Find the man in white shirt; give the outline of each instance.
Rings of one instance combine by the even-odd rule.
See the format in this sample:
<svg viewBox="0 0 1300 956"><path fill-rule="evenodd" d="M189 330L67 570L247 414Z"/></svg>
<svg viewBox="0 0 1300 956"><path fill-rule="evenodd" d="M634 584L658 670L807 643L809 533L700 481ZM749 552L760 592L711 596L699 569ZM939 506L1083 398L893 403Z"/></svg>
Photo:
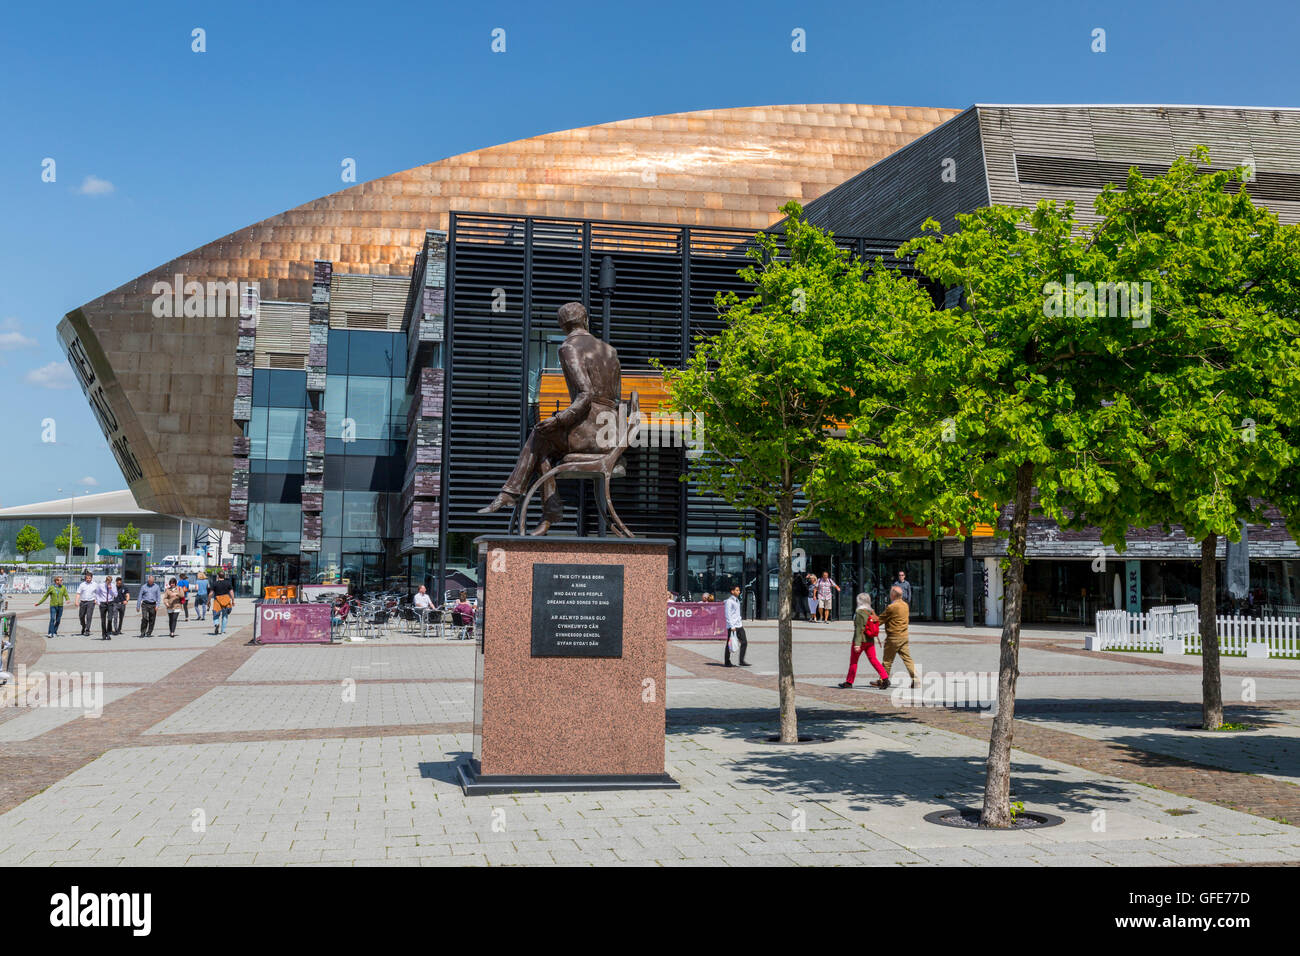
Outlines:
<svg viewBox="0 0 1300 956"><path fill-rule="evenodd" d="M724 667L733 667L730 658L731 651L730 642L731 635L735 635L739 644L739 666L752 666L744 660L747 648L747 639L743 623L740 600L741 590L740 585L734 585L731 590L730 595L724 602L724 610L728 634L728 638L724 654Z"/></svg>
<svg viewBox="0 0 1300 956"><path fill-rule="evenodd" d="M94 583L90 572L86 572L82 581L78 586L76 592L76 603L81 631L81 636L89 637L96 601L96 594L98 586Z"/></svg>
<svg viewBox="0 0 1300 956"><path fill-rule="evenodd" d="M95 589L94 600L99 605L101 621L102 640L111 640L111 632L115 617L113 605L117 592L111 575L105 575L103 580Z"/></svg>
<svg viewBox="0 0 1300 956"><path fill-rule="evenodd" d="M432 601L425 586L421 585L413 600L414 607L418 609L426 609L432 607Z"/></svg>

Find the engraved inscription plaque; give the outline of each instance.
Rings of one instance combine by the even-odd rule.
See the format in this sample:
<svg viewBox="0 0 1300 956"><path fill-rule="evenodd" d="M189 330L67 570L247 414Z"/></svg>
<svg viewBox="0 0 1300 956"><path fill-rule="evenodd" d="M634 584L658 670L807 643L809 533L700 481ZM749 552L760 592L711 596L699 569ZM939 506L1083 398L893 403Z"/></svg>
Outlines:
<svg viewBox="0 0 1300 956"><path fill-rule="evenodd" d="M623 565L578 564L536 564L533 569L531 652L533 657L622 657L624 574Z"/></svg>

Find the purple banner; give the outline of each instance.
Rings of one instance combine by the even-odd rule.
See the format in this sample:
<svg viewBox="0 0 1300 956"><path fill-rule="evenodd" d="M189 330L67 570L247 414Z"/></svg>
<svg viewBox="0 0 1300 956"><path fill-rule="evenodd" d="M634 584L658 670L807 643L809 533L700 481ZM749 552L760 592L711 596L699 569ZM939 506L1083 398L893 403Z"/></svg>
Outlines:
<svg viewBox="0 0 1300 956"><path fill-rule="evenodd" d="M332 608L327 604L263 604L258 607L256 620L257 626L257 642L264 644L284 644L329 643L331 639L330 617Z"/></svg>
<svg viewBox="0 0 1300 956"><path fill-rule="evenodd" d="M727 634L724 606L720 603L691 603L682 602L667 604L667 639L672 640L725 640Z"/></svg>

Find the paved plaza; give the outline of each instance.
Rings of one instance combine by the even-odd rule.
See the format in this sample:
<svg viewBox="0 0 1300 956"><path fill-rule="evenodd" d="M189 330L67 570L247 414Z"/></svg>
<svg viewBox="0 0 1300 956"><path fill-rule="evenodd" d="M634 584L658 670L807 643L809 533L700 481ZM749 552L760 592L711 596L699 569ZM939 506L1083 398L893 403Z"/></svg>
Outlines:
<svg viewBox="0 0 1300 956"><path fill-rule="evenodd" d="M363 644L250 647L252 602L240 602L226 637L214 637L206 623L182 621L177 638L135 639L135 613L112 643L75 636L75 620L64 619L64 636L46 641L44 611L20 595L18 654L30 686L44 674L78 672L102 681L101 713L92 717L62 689L64 706L12 706L13 686L0 690L0 865L704 864L737 866L807 864L1102 866L1300 862L1300 661L1223 660L1226 718L1255 728L1239 734L1188 729L1199 721L1200 659L1149 654L1085 652L1081 630L1026 630L1018 689L1012 800L1065 818L1057 828L993 833L939 827L921 819L930 811L980 804L990 719L977 707L947 707L919 692L870 690L865 659L855 689L841 690L850 639L848 623L795 625L795 656L802 732L832 739L797 747L756 742L776 727L776 630L771 622L749 624L751 668L722 668L720 643L675 642L668 647L667 768L681 790L466 797L455 782L455 764L471 750L474 643L394 634ZM999 635L993 629L915 624L912 649L924 675L996 673Z"/></svg>

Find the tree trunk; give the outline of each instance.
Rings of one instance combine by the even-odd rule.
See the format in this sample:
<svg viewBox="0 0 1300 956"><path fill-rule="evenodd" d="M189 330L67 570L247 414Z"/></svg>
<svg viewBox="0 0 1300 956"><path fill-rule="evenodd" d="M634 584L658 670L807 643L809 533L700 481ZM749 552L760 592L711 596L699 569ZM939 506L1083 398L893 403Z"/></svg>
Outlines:
<svg viewBox="0 0 1300 956"><path fill-rule="evenodd" d="M1202 648L1203 729L1216 730L1223 725L1223 708L1220 663L1220 651L1216 618L1217 564L1216 559L1217 535L1211 533L1201 541L1201 593L1199 611L1199 624Z"/></svg>
<svg viewBox="0 0 1300 956"><path fill-rule="evenodd" d="M792 577L793 501L783 499L779 506L778 520L779 524L778 639L778 679L780 706L780 738L782 743L798 743L797 715L792 650Z"/></svg>
<svg viewBox="0 0 1300 956"><path fill-rule="evenodd" d="M1033 462L1024 462L1017 470L1017 482L1008 549L1008 567L1004 589L1004 623L1001 637L997 703L997 710L992 727L987 765L985 794L981 820L981 826L1004 828L1011 826L1010 805L1010 763L1014 726L1015 693L1018 676L1018 659L1024 587L1025 555L1033 476Z"/></svg>

